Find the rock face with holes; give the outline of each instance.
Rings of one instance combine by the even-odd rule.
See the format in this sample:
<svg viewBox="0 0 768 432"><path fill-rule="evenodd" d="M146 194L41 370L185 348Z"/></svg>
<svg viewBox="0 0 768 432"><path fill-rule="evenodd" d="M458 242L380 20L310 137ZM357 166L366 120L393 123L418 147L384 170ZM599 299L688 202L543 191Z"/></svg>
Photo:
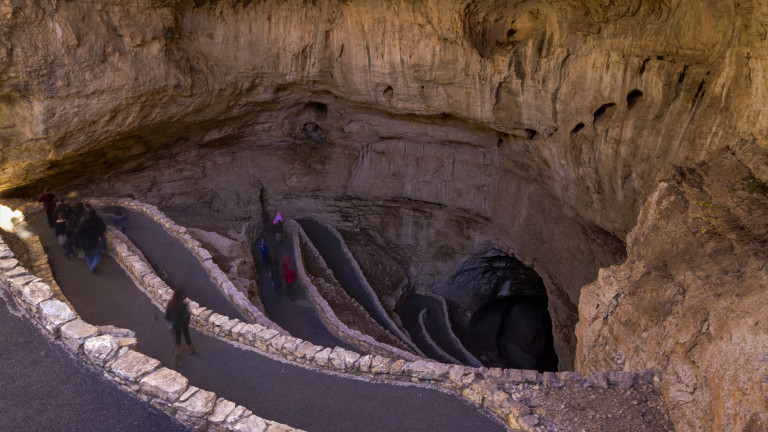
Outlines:
<svg viewBox="0 0 768 432"><path fill-rule="evenodd" d="M13 0L0 5L0 192L32 195L48 184L104 195L132 195L211 223L227 224L226 234L245 221L258 220L262 201L288 215L310 216L376 238L406 272L410 285L449 296L447 283L468 256L498 249L533 267L546 283L555 346L562 370L573 368L580 288L596 279L598 269L624 261L625 242L647 197L675 166L692 166L712 152L726 147L759 178L768 178L768 127L766 72L768 4L756 0L650 1L562 0L558 1L466 0L352 2L142 0L132 3L80 1Z"/></svg>

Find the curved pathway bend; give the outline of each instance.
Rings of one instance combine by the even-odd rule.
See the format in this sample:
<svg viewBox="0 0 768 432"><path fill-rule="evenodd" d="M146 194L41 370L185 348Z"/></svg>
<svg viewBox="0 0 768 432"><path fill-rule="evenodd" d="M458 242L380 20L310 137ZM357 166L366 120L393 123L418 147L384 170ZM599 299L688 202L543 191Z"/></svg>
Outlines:
<svg viewBox="0 0 768 432"><path fill-rule="evenodd" d="M375 382L313 370L280 360L241 345L221 340L192 329L192 342L198 353L192 357L187 356L178 371L188 378L191 385L206 389L246 407L259 416L310 431L417 431L421 430L464 431L468 430L503 431L507 428L496 418L457 396L431 387L404 384ZM140 291L112 258L105 256L95 274L90 274L83 260L66 260L45 220L39 216L30 221L30 229L39 235L48 252L57 282L85 321L95 324L111 324L135 330L140 352L163 361L163 366L169 366L173 345L173 338L161 311ZM182 256L172 246L153 243L155 236L138 240L140 249L153 249L164 255ZM177 263L181 269L200 265L197 260ZM155 223L138 218L131 221L130 231L143 223Z"/></svg>
<svg viewBox="0 0 768 432"><path fill-rule="evenodd" d="M278 261L286 253L294 256L293 248L289 238L285 238L280 242L269 232L264 231L253 245L252 250L253 257L257 267L258 276L259 296L269 318L293 336L310 342L316 345L327 347L339 347L356 352L361 352L351 345L343 341L331 333L319 317L315 308L307 296L305 289L299 279L294 283L295 299L289 299L283 278L279 278L280 282L277 287L272 286L269 267L269 263L262 259L259 242L262 238L266 241L269 252L273 252Z"/></svg>
<svg viewBox="0 0 768 432"><path fill-rule="evenodd" d="M415 348L414 344L392 320L386 313L374 294L369 293L358 278L352 264L344 253L340 238L335 235L330 229L317 221L309 219L296 220L317 251L318 251L336 279L347 293L351 297L360 304L377 323L411 349Z"/></svg>
<svg viewBox="0 0 768 432"><path fill-rule="evenodd" d="M452 359L458 360L462 364L480 367L479 361L469 354L453 333L443 307L437 299L419 294L413 294L407 297L399 309L399 313L404 325L414 340L423 351L427 350L438 357L433 358L443 358L441 354L446 354ZM431 342L435 342L438 353L432 353L433 349ZM424 313L424 326L420 325L420 316Z"/></svg>
<svg viewBox="0 0 768 432"><path fill-rule="evenodd" d="M148 216L137 211L123 208L128 217L129 225L127 236L141 252L164 282L173 289L184 288L187 292L189 298L219 314L245 322L249 322L237 308L227 299L218 286L211 279L192 252L184 246L180 240L169 233L161 226Z"/></svg>
<svg viewBox="0 0 768 432"><path fill-rule="evenodd" d="M147 405L136 397L103 378L100 372L88 366L69 352L29 319L16 304L6 287L0 287L0 385L0 431L46 432L51 431L111 432L154 431L161 432L192 431L166 414Z"/></svg>

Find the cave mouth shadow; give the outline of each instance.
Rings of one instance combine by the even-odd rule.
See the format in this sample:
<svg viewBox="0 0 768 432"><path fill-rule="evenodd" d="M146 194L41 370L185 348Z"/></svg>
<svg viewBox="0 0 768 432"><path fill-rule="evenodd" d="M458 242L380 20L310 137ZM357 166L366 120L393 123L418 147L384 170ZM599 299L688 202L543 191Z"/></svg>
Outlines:
<svg viewBox="0 0 768 432"><path fill-rule="evenodd" d="M515 257L494 249L490 253L468 259L454 276L454 280L478 295L474 304L479 306L472 313L468 322L457 326L457 335L468 350L486 366L521 369L534 369L540 372L558 370L558 358L554 348L554 341L552 333L552 322L548 309L548 299L544 282L538 274Z"/></svg>

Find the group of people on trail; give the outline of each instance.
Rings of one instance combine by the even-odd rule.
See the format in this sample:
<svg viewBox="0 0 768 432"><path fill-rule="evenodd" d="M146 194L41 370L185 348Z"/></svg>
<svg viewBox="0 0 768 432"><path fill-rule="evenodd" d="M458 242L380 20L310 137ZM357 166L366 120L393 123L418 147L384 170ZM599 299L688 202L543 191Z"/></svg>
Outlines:
<svg viewBox="0 0 768 432"><path fill-rule="evenodd" d="M107 251L106 232L106 224L96 211L90 204L75 200L71 205L53 194L48 186L36 201L42 203L50 226L54 228L58 243L66 255L67 259L73 256L78 256L81 250L92 274L98 265L102 253ZM171 362L174 369L181 364L181 337L183 333L186 344L186 350L190 355L195 352L192 346L189 329L191 314L186 302L187 296L186 291L182 288L178 288L174 292L166 308L165 317L170 323L170 327L175 335L175 344ZM116 228L125 233L126 223L126 213L118 207L107 207L103 210L113 222Z"/></svg>
<svg viewBox="0 0 768 432"><path fill-rule="evenodd" d="M51 188L47 187L39 197L37 201L42 203L48 220L49 226L54 229L57 241L68 259L73 256L79 257L81 250L91 273L95 271L99 263L102 252L106 252L107 245L106 240L106 225L104 221L90 204L77 201L70 205L63 199L58 198L51 192Z"/></svg>
<svg viewBox="0 0 768 432"><path fill-rule="evenodd" d="M282 288L282 281L285 281L287 293L291 300L295 300L295 293L294 287L297 277L294 260L290 253L284 253L280 260L277 259L274 251L270 251L267 240L263 235L259 244L263 264L268 268L272 287L275 291L278 301L280 300ZM277 212L275 218L271 222L271 231L279 245L282 240L283 232L283 219L281 213ZM264 219L266 231L266 222L270 220L267 215Z"/></svg>

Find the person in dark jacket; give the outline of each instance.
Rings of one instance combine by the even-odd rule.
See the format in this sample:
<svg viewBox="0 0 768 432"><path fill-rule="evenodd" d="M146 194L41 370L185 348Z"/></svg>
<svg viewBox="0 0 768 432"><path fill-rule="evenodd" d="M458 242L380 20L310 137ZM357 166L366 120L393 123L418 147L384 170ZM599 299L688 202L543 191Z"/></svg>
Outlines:
<svg viewBox="0 0 768 432"><path fill-rule="evenodd" d="M280 212L277 212L272 225L272 230L278 242L282 241L283 229L283 219Z"/></svg>
<svg viewBox="0 0 768 432"><path fill-rule="evenodd" d="M70 212L70 206L62 199L55 199L56 205L54 209L54 215L59 219L61 219L60 213L64 213L64 219L68 219Z"/></svg>
<svg viewBox="0 0 768 432"><path fill-rule="evenodd" d="M90 272L93 273L98 265L101 254L99 247L99 233L106 230L103 220L96 214L95 210L90 210L83 219L75 235L76 243L84 253Z"/></svg>
<svg viewBox="0 0 768 432"><path fill-rule="evenodd" d="M172 297L167 306L165 314L166 320L170 321L173 330L175 334L175 345L172 360L172 367L175 368L180 365L181 353L181 335L183 331L185 339L187 352L191 355L195 352L192 346L189 330L189 326L191 315L185 300L187 297L184 288L178 288L173 293Z"/></svg>
<svg viewBox="0 0 768 432"><path fill-rule="evenodd" d="M104 220L98 214L95 210L91 205L86 203L85 207L89 213L89 215L92 214L97 220L97 224L100 229L98 234L101 246L101 253L107 253L106 228L106 224Z"/></svg>
<svg viewBox="0 0 768 432"><path fill-rule="evenodd" d="M67 260L74 254L70 240L67 234L67 222L64 211L58 213L58 217L55 224L55 233L57 237L57 241L65 253Z"/></svg>
<svg viewBox="0 0 768 432"><path fill-rule="evenodd" d="M49 225L51 228L55 228L55 216L54 212L55 204L55 195L51 193L51 187L46 187L43 193L38 197L37 202L43 203L43 207L48 219Z"/></svg>
<svg viewBox="0 0 768 432"><path fill-rule="evenodd" d="M76 201L70 206L69 215L67 219L67 235L72 245L75 256L79 256L79 252L81 248L77 239L76 234L80 226L80 223L85 211L84 206L82 202Z"/></svg>

